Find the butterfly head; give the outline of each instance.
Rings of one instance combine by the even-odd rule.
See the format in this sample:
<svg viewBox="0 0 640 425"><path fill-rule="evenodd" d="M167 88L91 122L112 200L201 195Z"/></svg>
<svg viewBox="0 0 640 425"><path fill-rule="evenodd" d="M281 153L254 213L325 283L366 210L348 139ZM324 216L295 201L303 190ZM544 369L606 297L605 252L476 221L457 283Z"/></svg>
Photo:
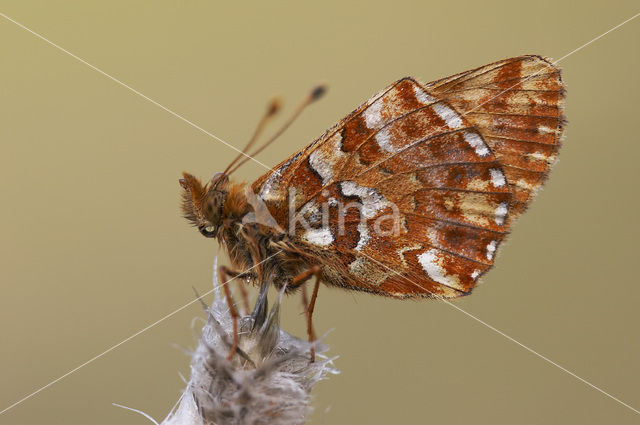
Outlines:
<svg viewBox="0 0 640 425"><path fill-rule="evenodd" d="M211 238L216 237L222 221L222 210L228 196L229 180L228 176L223 173L216 173L208 183L204 184L191 174L183 173L183 177L179 182L183 189L182 198L182 209L184 217L196 227L203 236Z"/></svg>

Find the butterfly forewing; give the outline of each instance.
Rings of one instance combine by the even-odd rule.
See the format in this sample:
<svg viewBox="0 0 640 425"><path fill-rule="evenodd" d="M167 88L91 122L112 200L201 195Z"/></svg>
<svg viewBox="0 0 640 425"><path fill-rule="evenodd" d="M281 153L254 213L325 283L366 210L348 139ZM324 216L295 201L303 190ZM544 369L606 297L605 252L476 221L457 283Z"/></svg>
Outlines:
<svg viewBox="0 0 640 425"><path fill-rule="evenodd" d="M374 96L319 138L278 166L275 173L267 173L252 185L276 217L281 209L291 187L297 188L300 199L296 201L296 207L302 206L303 202L323 187L335 180L335 173L343 168L354 150L370 135L387 122L423 105L416 96L427 93L421 90L416 94L412 89L418 85L411 79L403 79L393 84ZM421 99L428 102L432 99Z"/></svg>
<svg viewBox="0 0 640 425"><path fill-rule="evenodd" d="M408 78L398 81L376 95L308 146L278 166L275 173L265 175L252 186L283 229L291 229L291 239L301 252L311 253L322 267L325 280L330 284L398 297L456 297L470 292L480 276L492 266L498 246L508 231L511 216L522 211L544 179L557 153L562 126L561 103L563 95L559 72L543 59L528 56L499 62L425 85ZM289 223L292 211L307 222Z"/></svg>

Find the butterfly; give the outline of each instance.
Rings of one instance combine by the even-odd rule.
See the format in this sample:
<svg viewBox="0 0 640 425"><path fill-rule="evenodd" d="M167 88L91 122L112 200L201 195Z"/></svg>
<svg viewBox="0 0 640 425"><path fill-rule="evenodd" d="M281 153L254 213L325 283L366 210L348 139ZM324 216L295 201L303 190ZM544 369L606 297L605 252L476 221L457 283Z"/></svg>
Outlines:
<svg viewBox="0 0 640 425"><path fill-rule="evenodd" d="M229 254L232 269L222 269L222 275L248 278L259 284L263 295L271 282L291 293L313 276L317 278L310 304L306 301L310 339L314 339L311 319L319 282L336 287L397 298L455 298L469 294L484 274L493 266L499 247L517 218L523 213L547 177L557 157L565 121L563 114L565 90L559 69L548 59L531 54L500 61L425 84L413 78L402 78L375 95L315 140L249 185L232 181L228 176L247 160L235 159L226 170L205 183L185 172L182 179L184 216L205 236L216 238ZM313 91L287 122L263 147L275 139L305 106L322 95L322 86ZM279 103L273 101L244 152L253 144L266 121L279 109Z"/></svg>

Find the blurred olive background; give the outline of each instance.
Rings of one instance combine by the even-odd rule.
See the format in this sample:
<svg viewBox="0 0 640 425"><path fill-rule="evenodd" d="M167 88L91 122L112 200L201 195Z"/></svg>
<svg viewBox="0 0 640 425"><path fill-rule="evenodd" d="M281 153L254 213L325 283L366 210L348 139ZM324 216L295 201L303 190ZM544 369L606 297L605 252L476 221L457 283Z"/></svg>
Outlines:
<svg viewBox="0 0 640 425"><path fill-rule="evenodd" d="M12 23L0 17L0 195L0 324L0 410L194 299L192 287L208 292L217 244L200 236L180 217L178 176L183 169L205 178L224 168L236 152ZM289 110L320 80L331 84L327 97L310 108L277 143L258 157L272 166L306 144L374 93L405 74L428 81L511 56L535 53L558 59L638 12L638 2L466 1L321 3L225 2L197 0L127 1L2 0L0 11L237 147L244 145L271 95L282 94ZM517 226L499 255L498 264L471 296L455 304L625 402L640 409L640 340L638 260L638 156L639 18L561 61L568 89L566 142L549 182ZM570 424L638 424L639 415L451 307L437 302L398 301L321 287L315 329L326 338L341 374L317 385L311 424ZM179 347L193 348L202 311L196 302L0 416L0 424L148 424L145 418L110 405L114 402L138 408L160 420L167 414L184 386L178 373L188 376L189 359ZM305 335L299 298L287 300L282 325L298 335ZM251 161L236 175L251 182L266 170Z"/></svg>

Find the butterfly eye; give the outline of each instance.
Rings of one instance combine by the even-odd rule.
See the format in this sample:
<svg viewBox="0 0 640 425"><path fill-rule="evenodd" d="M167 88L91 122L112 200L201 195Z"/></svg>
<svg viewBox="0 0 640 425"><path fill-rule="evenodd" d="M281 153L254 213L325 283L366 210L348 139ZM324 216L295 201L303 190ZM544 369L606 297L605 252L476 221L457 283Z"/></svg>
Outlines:
<svg viewBox="0 0 640 425"><path fill-rule="evenodd" d="M202 235L208 238L212 238L216 236L216 227L214 226L201 226L197 228L199 229L199 230Z"/></svg>

